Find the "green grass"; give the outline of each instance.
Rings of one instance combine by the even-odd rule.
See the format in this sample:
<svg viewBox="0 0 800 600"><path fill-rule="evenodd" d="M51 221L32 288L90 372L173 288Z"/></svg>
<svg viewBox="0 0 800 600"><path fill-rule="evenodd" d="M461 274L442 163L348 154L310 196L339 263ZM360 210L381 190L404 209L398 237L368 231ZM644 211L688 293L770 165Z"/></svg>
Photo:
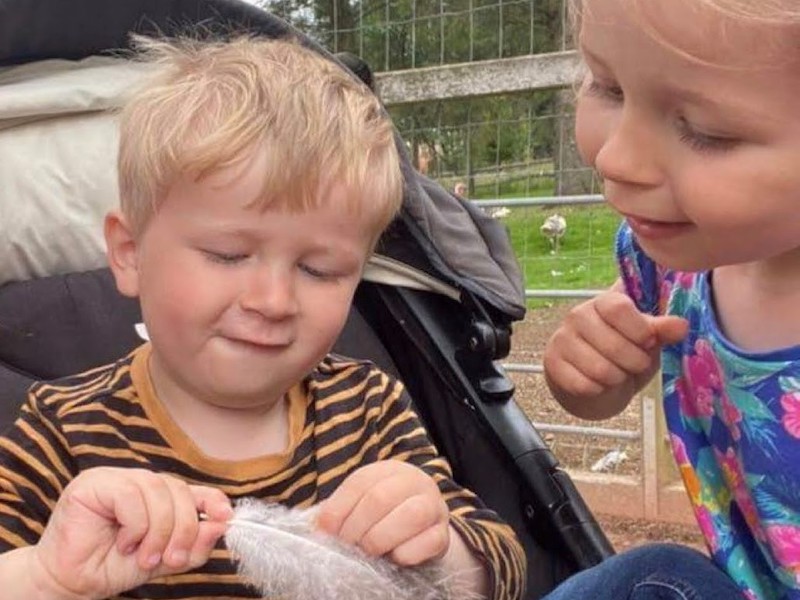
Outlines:
<svg viewBox="0 0 800 600"><path fill-rule="evenodd" d="M515 208L502 221L507 225L514 250L523 271L526 289L605 289L617 278L617 269L613 256L614 237L619 224L619 217L605 205L525 207ZM554 182L551 169L545 165L539 173L506 174L498 180L491 177L475 177L472 199L554 196ZM567 222L566 235L561 239L558 253L551 253L550 241L539 231L546 217L555 213L563 215ZM530 300L528 304L531 308L549 306L558 300Z"/></svg>
<svg viewBox="0 0 800 600"><path fill-rule="evenodd" d="M613 240L619 221L619 217L603 204L590 206L536 207L514 209L504 220L508 228L512 244L524 273L526 289L601 289L609 286L617 278L617 271L613 256ZM539 230L546 216L558 212L567 220L567 230L561 241L558 252L553 254L548 240ZM530 307L551 304L546 301L532 301Z"/></svg>

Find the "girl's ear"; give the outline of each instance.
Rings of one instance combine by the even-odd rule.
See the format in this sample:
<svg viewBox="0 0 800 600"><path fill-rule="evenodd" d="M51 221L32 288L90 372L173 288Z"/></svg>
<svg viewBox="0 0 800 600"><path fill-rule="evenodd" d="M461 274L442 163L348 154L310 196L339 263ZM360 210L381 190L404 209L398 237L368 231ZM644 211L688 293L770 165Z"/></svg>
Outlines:
<svg viewBox="0 0 800 600"><path fill-rule="evenodd" d="M104 223L104 233L107 249L107 256L109 265L115 279L117 289L125 296L138 297L139 285L138 263L137 256L137 241L124 215L118 211L113 211L107 214Z"/></svg>

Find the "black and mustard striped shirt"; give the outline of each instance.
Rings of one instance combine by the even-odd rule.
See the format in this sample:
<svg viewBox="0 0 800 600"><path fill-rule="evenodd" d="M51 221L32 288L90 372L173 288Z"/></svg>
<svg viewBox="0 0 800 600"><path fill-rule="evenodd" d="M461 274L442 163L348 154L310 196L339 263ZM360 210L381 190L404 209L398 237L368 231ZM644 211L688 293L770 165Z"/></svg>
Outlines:
<svg viewBox="0 0 800 600"><path fill-rule="evenodd" d="M147 367L150 346L146 344L116 363L56 382L34 385L14 427L0 442L0 552L37 542L63 488L80 472L96 466L134 467L172 474L190 483L218 487L232 499L255 497L289 506L308 506L328 497L351 472L368 463L386 459L402 460L421 467L437 481L451 512L451 523L470 547L490 568L494 600L514 600L522 597L525 578L525 556L512 531L474 495L452 482L449 464L434 450L400 383L368 363L328 356L311 375L289 391L290 443L285 453L234 462L207 457L175 424L154 394ZM123 598L172 599L224 599L257 598L261 596L241 581L222 542L202 568L157 580L123 594Z"/></svg>

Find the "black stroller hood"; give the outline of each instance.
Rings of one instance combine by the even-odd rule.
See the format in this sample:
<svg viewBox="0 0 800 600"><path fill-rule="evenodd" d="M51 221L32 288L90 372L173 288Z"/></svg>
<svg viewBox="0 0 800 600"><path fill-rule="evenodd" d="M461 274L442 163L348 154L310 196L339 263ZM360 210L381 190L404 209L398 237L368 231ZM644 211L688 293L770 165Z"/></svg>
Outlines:
<svg viewBox="0 0 800 600"><path fill-rule="evenodd" d="M128 46L130 32L173 34L186 30L188 24L208 23L212 32L229 23L228 30L245 31L277 38L289 34L327 56L331 56L315 42L280 19L240 0L69 0L0 0L0 68L47 59L79 60L90 56L106 54ZM521 274L503 226L473 206L459 199L413 169L401 139L397 136L405 179L405 196L401 215L385 234L379 247L380 254L409 265L459 290L466 290L487 304L495 315L506 321L521 319L526 311Z"/></svg>

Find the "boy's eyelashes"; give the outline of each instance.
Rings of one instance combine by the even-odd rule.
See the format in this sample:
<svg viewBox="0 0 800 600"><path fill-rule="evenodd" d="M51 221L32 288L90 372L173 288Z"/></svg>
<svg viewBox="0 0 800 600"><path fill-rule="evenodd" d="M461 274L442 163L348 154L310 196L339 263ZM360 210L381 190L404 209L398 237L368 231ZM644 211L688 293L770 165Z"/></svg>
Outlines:
<svg viewBox="0 0 800 600"><path fill-rule="evenodd" d="M300 269L308 275L315 279L328 280L333 280L339 277L337 273L321 270L304 263L299 264Z"/></svg>
<svg viewBox="0 0 800 600"><path fill-rule="evenodd" d="M213 262L224 264L235 264L241 262L249 256L243 253L229 253L210 250L201 250L205 256Z"/></svg>
<svg viewBox="0 0 800 600"><path fill-rule="evenodd" d="M213 262L225 265L235 265L246 261L251 255L244 253L229 253L204 249L202 252L207 258ZM324 280L335 280L341 275L337 272L312 266L304 262L300 262L297 267L303 272L313 278Z"/></svg>

